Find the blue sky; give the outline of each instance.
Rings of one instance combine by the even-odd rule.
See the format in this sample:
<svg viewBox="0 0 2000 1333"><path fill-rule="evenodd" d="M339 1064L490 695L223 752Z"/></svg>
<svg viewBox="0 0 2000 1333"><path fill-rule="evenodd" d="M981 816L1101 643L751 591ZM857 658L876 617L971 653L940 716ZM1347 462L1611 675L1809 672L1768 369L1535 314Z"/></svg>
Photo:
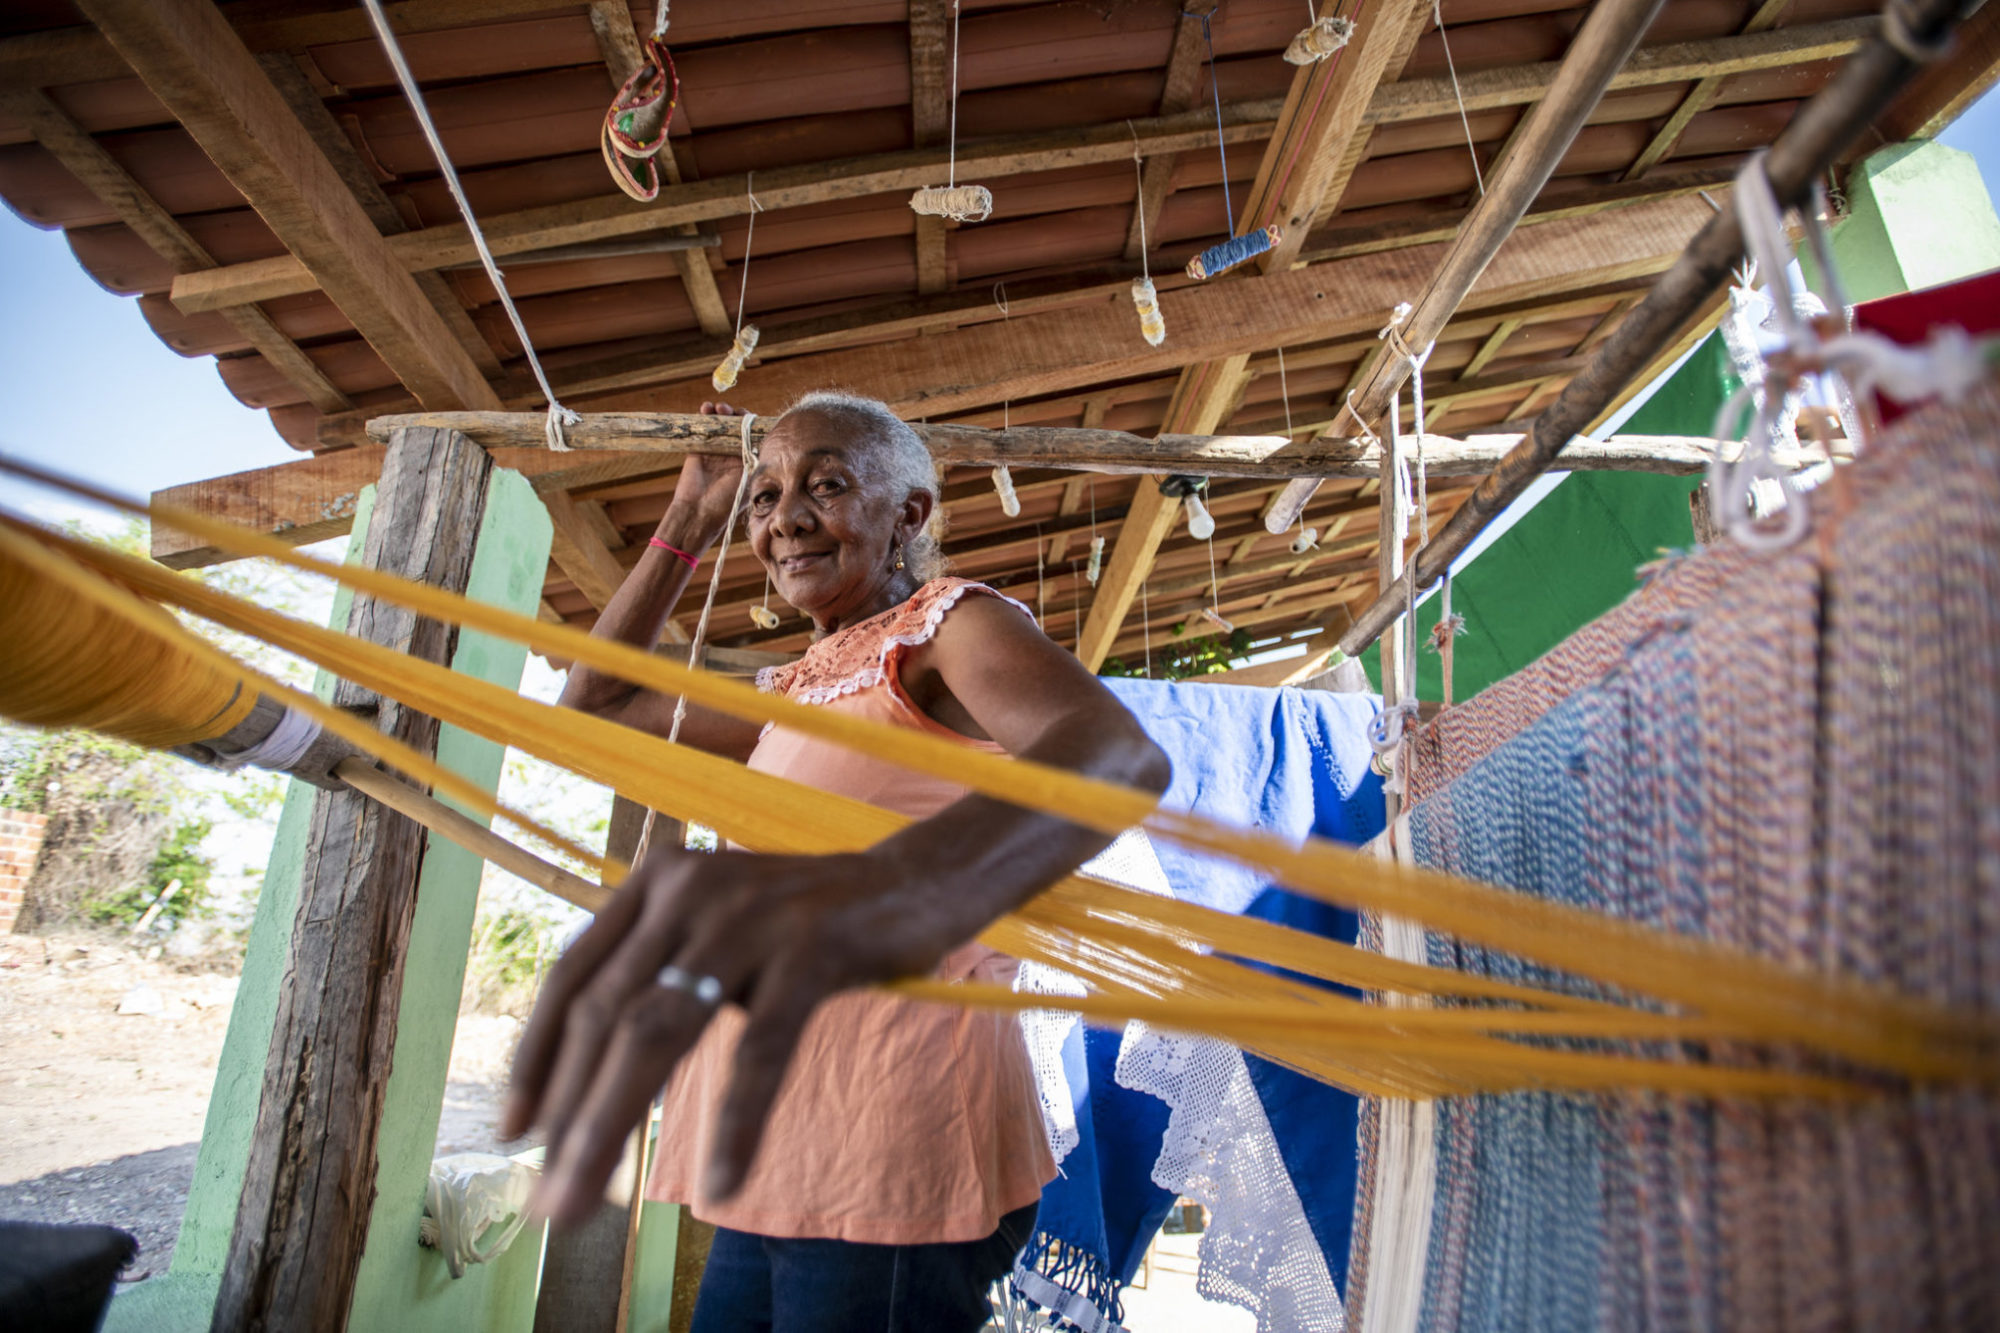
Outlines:
<svg viewBox="0 0 2000 1333"><path fill-rule="evenodd" d="M0 450L82 475L136 497L166 486L287 461L300 456L276 436L263 412L241 406L224 387L210 358L182 358L156 339L132 300L107 293L82 271L59 232L44 232L0 209L0 392L8 406L0 418ZM1989 94L1940 137L1977 157L1990 191L2000 186L2000 94ZM0 477L0 503L53 517L74 515L78 508Z"/></svg>

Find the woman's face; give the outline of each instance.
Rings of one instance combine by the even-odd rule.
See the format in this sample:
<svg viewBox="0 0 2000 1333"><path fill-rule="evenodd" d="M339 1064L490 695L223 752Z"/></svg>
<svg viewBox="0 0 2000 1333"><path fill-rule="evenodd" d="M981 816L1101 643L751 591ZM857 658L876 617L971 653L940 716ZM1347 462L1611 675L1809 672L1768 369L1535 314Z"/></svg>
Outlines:
<svg viewBox="0 0 2000 1333"><path fill-rule="evenodd" d="M895 495L864 448L859 450L837 424L813 412L791 414L764 439L748 489L747 510L751 546L784 599L830 630L892 606L896 552L922 529L929 516L929 495Z"/></svg>

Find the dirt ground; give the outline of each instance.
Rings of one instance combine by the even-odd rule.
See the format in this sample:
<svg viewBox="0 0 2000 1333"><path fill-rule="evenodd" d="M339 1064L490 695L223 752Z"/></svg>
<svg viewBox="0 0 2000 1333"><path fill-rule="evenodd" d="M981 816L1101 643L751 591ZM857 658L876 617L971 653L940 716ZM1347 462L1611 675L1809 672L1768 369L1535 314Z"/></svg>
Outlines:
<svg viewBox="0 0 2000 1333"><path fill-rule="evenodd" d="M0 937L0 1205L0 1219L118 1225L139 1237L141 1254L122 1279L132 1282L165 1270L179 1229L208 1101L236 989L236 977L165 959L150 959L110 934ZM460 1020L439 1140L439 1152L494 1151L500 1089L519 1029L516 1019L470 1014Z"/></svg>

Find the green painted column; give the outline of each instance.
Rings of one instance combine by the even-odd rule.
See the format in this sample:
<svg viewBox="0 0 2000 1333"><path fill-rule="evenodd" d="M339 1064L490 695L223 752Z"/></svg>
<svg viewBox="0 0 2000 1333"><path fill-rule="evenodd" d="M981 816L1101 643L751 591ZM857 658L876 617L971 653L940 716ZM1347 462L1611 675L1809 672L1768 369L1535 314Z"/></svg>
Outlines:
<svg viewBox="0 0 2000 1333"><path fill-rule="evenodd" d="M378 1192L350 1325L355 1330L431 1329L526 1330L531 1327L542 1237L525 1231L503 1259L452 1282L439 1255L416 1245L417 1224L443 1096L482 862L452 844L432 837L426 850L400 1013L395 1057L379 1144ZM284 982L315 787L291 783L253 920L243 971L212 1094L187 1207L170 1271L118 1294L104 1324L109 1333L200 1333L208 1328L230 1241L280 988ZM520 474L494 470L467 591L472 597L532 615L539 598L552 533L545 508ZM510 688L518 686L526 649L465 631L454 652L453 668ZM497 785L504 749L448 726L440 729L439 760L490 790ZM362 493L346 559L359 561L374 498L372 486ZM344 627L351 595L338 592L330 624ZM332 682L322 673L315 691L329 698Z"/></svg>
<svg viewBox="0 0 2000 1333"><path fill-rule="evenodd" d="M1833 231L1831 248L1849 301L1859 302L1938 285L2000 266L2000 220L1973 155L1933 141L1919 140L1890 145L1871 154L1852 169L1847 180L1848 214ZM1809 257L1801 257L1810 277L1813 271Z"/></svg>

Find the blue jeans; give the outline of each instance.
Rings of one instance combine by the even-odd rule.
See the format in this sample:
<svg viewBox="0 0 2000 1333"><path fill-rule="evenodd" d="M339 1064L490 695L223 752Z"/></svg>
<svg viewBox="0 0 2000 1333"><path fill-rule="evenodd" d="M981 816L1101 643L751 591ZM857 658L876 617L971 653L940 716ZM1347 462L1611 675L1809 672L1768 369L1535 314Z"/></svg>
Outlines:
<svg viewBox="0 0 2000 1333"><path fill-rule="evenodd" d="M986 1293L991 1282L1009 1272L1019 1251L1033 1232L1037 1203L1005 1215L993 1235L978 1241L893 1246L818 1239L769 1238L720 1227L716 1230L699 1291L690 1333L975 1333L991 1315Z"/></svg>

